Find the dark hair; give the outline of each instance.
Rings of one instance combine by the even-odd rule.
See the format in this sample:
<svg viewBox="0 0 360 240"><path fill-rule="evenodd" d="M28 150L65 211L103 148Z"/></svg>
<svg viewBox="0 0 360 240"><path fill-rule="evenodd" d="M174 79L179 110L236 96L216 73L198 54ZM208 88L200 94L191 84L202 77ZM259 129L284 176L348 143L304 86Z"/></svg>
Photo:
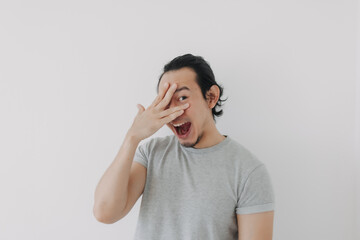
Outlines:
<svg viewBox="0 0 360 240"><path fill-rule="evenodd" d="M224 101L228 99L220 99L223 94L223 87L218 84L215 80L215 77L211 68L209 64L200 56L195 56L191 54L184 54L186 55L179 56L175 58L165 65L163 69L163 73L160 75L157 86L157 92L159 87L160 81L164 73L173 70L177 70L184 67L188 67L193 69L196 73L196 81L200 88L201 88L202 94L206 101L206 94L213 84L214 85L218 86L220 91L219 98L216 104L212 109L212 113L214 121L216 121L214 116L218 117L223 114L223 110L216 111L216 107L221 107Z"/></svg>

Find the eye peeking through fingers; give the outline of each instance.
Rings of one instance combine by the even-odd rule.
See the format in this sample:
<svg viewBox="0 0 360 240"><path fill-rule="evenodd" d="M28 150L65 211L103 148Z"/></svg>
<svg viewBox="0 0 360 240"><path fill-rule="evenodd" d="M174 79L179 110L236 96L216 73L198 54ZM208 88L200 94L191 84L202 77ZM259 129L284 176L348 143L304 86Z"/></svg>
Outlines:
<svg viewBox="0 0 360 240"><path fill-rule="evenodd" d="M179 98L180 102L183 97L184 101L187 97L186 96L182 96Z"/></svg>

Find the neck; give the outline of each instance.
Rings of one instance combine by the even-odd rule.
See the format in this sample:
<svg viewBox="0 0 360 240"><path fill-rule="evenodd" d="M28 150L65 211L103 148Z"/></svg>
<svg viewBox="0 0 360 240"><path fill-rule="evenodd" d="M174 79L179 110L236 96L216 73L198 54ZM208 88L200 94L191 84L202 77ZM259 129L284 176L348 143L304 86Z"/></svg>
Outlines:
<svg viewBox="0 0 360 240"><path fill-rule="evenodd" d="M226 137L221 134L216 127L214 122L212 122L208 128L208 129L204 131L200 141L193 147L196 148L205 148L210 147L216 145L225 139Z"/></svg>

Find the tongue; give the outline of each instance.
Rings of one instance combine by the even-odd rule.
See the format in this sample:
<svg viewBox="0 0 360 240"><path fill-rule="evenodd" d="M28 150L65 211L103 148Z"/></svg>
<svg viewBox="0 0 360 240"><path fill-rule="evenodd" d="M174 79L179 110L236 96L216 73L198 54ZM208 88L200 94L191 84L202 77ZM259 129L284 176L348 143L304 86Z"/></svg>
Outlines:
<svg viewBox="0 0 360 240"><path fill-rule="evenodd" d="M185 124L184 124L180 127L180 131L179 131L181 135L183 135L187 133L190 127L191 123L189 122Z"/></svg>

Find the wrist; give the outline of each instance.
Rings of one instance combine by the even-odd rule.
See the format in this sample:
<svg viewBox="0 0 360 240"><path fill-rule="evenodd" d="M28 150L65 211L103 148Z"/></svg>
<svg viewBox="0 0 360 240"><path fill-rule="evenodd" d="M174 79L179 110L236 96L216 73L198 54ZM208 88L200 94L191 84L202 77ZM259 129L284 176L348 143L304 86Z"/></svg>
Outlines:
<svg viewBox="0 0 360 240"><path fill-rule="evenodd" d="M133 144L137 144L143 139L141 139L134 134L130 131L128 131L125 137L125 141L127 141Z"/></svg>

